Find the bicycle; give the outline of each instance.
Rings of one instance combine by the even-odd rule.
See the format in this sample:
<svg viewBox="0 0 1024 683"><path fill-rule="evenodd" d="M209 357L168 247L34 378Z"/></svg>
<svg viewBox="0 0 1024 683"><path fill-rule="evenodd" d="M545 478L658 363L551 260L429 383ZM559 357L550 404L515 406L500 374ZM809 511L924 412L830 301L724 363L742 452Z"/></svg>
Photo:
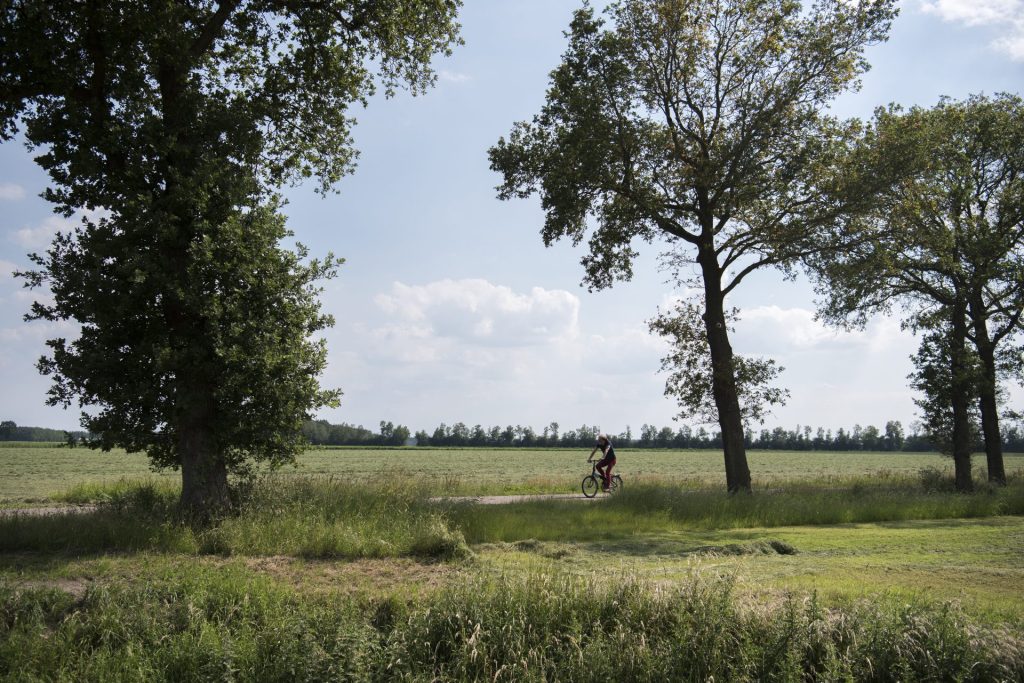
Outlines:
<svg viewBox="0 0 1024 683"><path fill-rule="evenodd" d="M588 459L588 462L592 463L592 473L583 478L581 486L583 495L588 498L593 498L603 486L604 477L597 470L598 461ZM610 486L607 492L611 494L621 491L623 487L623 481L619 474L613 474L611 478Z"/></svg>

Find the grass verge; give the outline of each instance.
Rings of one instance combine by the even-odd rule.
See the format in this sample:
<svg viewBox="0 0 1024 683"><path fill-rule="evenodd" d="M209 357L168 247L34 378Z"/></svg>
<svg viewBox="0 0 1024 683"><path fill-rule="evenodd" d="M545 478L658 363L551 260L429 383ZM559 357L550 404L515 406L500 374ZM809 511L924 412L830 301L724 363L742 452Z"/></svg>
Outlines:
<svg viewBox="0 0 1024 683"><path fill-rule="evenodd" d="M283 555L322 558L399 557L403 556L457 559L470 554L463 536L449 525L444 514L429 503L428 492L418 487L415 481L388 480L372 484L356 484L329 477L281 480L270 479L254 484L243 496L237 513L209 527L197 527L178 522L175 509L178 493L176 485L159 481L127 481L105 486L83 485L70 490L64 497L67 502L99 504L95 510L40 516L22 513L0 517L0 552L32 551L74 553L145 550L192 554Z"/></svg>
<svg viewBox="0 0 1024 683"><path fill-rule="evenodd" d="M106 486L80 485L62 496L66 502L100 504L94 511L44 516L20 514L0 516L0 551L88 552L148 550L194 554L282 555L319 558L402 557L460 558L469 555L468 544L527 540L582 542L679 531L843 524L1024 515L1024 482L1017 478L1007 487L987 488L969 496L935 489L910 479L826 489L795 483L782 491L730 496L719 491L685 489L659 484L634 484L621 494L593 505L571 500L534 500L511 505L485 506L461 503L430 503L434 490L417 479L390 478L370 483L356 483L334 477L269 478L253 485L242 498L239 513L207 528L196 528L175 521L176 485L161 480L125 481Z"/></svg>
<svg viewBox="0 0 1024 683"><path fill-rule="evenodd" d="M679 530L702 530L756 528L805 525L829 525L939 519L955 519L1024 514L1024 481L1016 477L1006 488L980 485L977 492L967 495L925 486L915 479L903 478L880 483L836 482L836 487L825 489L805 483L790 482L782 489L746 495L729 495L717 490L685 489L657 484L636 484L599 504L583 505L571 500L536 500L504 506L451 505L446 514L470 543L507 542L529 539L548 541L589 541Z"/></svg>

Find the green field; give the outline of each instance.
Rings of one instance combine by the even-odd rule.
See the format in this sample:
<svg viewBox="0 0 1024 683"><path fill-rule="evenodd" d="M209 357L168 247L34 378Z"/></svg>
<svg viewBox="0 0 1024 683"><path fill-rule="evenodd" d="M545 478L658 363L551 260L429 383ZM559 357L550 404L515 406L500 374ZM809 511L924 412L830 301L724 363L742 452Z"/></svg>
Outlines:
<svg viewBox="0 0 1024 683"><path fill-rule="evenodd" d="M581 478L589 472L585 450L475 449L375 449L345 448L308 451L300 456L297 466L280 469L278 476L326 475L366 481L384 476L418 477L439 490L462 494L541 493L576 491ZM178 475L174 472L152 473L146 456L115 451L107 453L78 448L0 447L0 506L48 502L50 498L80 484L110 484L122 478L152 477L176 482ZM926 467L952 472L951 459L928 453L750 451L748 458L755 487L769 487L793 480L815 481L827 486L832 481L860 477L913 476ZM666 481L696 487L724 485L724 464L718 451L620 449L618 469L628 481ZM1010 454L1006 456L1007 473L1024 471L1024 454ZM984 467L984 457L975 457L976 469Z"/></svg>
<svg viewBox="0 0 1024 683"><path fill-rule="evenodd" d="M1007 456L1010 486L992 489L979 477L974 495L952 493L948 461L934 454L751 452L754 496L724 494L719 452L625 450L619 455L626 492L600 501L540 500L489 506L437 498L449 494L577 491L587 452L556 450L323 449L304 454L298 467L259 477L242 500L240 514L203 528L175 521L176 475L150 473L145 458L77 449L0 447L0 497L7 507L99 502L87 512L41 516L0 514L0 618L0 679L131 680L294 680L606 680L686 678L728 680L817 678L821 680L1017 680L1024 676L1024 456Z"/></svg>

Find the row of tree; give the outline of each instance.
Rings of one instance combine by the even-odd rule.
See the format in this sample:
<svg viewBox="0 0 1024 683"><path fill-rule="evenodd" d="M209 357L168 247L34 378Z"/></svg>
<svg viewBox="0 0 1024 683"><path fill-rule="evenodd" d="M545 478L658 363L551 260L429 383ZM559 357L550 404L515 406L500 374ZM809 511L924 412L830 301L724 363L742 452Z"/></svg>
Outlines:
<svg viewBox="0 0 1024 683"><path fill-rule="evenodd" d="M27 426L19 426L13 421L8 420L0 422L0 441L50 442L64 442L77 441L87 434L77 431L71 432L41 427Z"/></svg>
<svg viewBox="0 0 1024 683"><path fill-rule="evenodd" d="M729 491L750 490L745 426L788 397L788 391L772 385L781 370L772 360L735 355L729 339L738 313L725 300L752 272L773 267L790 276L804 268L818 285L822 318L839 325L862 325L870 314L898 312L906 326L924 334L911 384L923 393L919 403L927 436L954 457L958 490L971 489L971 451L976 423L984 442L990 481L1005 484L999 420L1000 386L1022 374L1019 334L1024 303L1024 101L1010 93L940 101L933 109L879 106L872 121L838 120L828 113L829 102L856 85L867 69L864 48L885 40L898 10L896 0L823 0L804 7L799 2L726 0L685 2L621 0L598 16L589 5L575 13L561 64L552 72L544 106L530 121L520 122L490 150L492 167L505 177L498 196L508 199L539 195L546 213L542 234L546 245L560 239L589 244L584 282L596 290L630 278L638 242L668 241L666 262L680 290L700 293L655 317L650 326L672 344L662 368L668 373L665 394L679 401L680 419L719 422Z"/></svg>
<svg viewBox="0 0 1024 683"><path fill-rule="evenodd" d="M420 430L413 434L407 426L382 420L377 431L346 423L332 424L325 420L307 421L302 428L303 437L312 445L383 446L502 447L540 447L587 448L593 445L599 428L585 424L576 429L561 431L558 422L553 422L538 432L529 426L516 425L484 427L478 424L470 427L463 423L441 424L431 432ZM906 435L900 421L887 421L884 431L872 426L855 425L850 431L840 428L834 432L830 429L799 426L791 430L780 427L745 432L746 448L766 450L862 451L909 451L918 452L939 450L942 444L935 444L921 425L917 425ZM612 437L616 446L630 448L721 449L721 432L700 427L694 429L685 425L677 429L644 424L636 435L630 428ZM17 425L14 421L2 421L0 425L0 441L59 442L76 445L89 441L91 436L83 432ZM1016 425L1004 429L1002 446L1009 452L1024 452L1024 434ZM972 445L975 451L984 449L984 443L976 438Z"/></svg>
<svg viewBox="0 0 1024 683"><path fill-rule="evenodd" d="M420 430L413 433L407 426L382 421L378 432L359 426L344 424L333 425L324 420L307 422L303 428L304 437L313 445L388 446L414 445L419 446L452 447L591 448L600 430L594 426L582 425L578 428L562 431L555 421L538 431L529 426L517 425L483 427L478 424L471 427L460 421L451 425L442 423L431 432ZM855 425L851 430L840 428L834 432L830 429L799 426L791 430L780 427L745 432L745 447L753 449L811 451L910 451L919 452L940 450L941 444L936 444L920 424L906 434L900 421L888 421L883 431L876 427ZM717 449L723 446L720 431L684 425L678 429L644 424L636 434L628 426L624 432L610 436L617 447L636 448ZM1003 447L1012 452L1024 452L1024 433L1014 425L1004 431ZM976 440L972 445L976 451L984 448L983 441Z"/></svg>

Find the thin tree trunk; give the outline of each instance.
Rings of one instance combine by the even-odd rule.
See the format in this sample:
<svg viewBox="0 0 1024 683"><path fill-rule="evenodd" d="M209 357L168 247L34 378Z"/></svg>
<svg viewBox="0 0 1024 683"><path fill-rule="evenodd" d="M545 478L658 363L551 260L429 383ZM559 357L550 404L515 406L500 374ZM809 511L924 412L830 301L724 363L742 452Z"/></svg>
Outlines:
<svg viewBox="0 0 1024 683"><path fill-rule="evenodd" d="M952 435L952 445L955 473L955 486L957 491L968 492L973 489L973 480L971 470L971 442L969 413L970 399L970 382L966 359L966 345L967 327L965 316L965 307L958 297L952 308L950 357L952 380L952 395L951 399L953 416Z"/></svg>
<svg viewBox="0 0 1024 683"><path fill-rule="evenodd" d="M974 321L974 339L982 369L978 384L979 405L987 463L988 481L1004 486L1006 482L996 394L996 382L995 349L989 335L985 319L979 315L980 306L972 306L972 317Z"/></svg>
<svg viewBox="0 0 1024 683"><path fill-rule="evenodd" d="M713 248L701 248L698 257L702 270L705 293L705 323L712 363L712 386L722 437L728 492L733 493L741 491L751 492L751 478L746 456L742 418L736 386L732 349L728 337L728 328L724 313L724 296L721 290L719 268Z"/></svg>

